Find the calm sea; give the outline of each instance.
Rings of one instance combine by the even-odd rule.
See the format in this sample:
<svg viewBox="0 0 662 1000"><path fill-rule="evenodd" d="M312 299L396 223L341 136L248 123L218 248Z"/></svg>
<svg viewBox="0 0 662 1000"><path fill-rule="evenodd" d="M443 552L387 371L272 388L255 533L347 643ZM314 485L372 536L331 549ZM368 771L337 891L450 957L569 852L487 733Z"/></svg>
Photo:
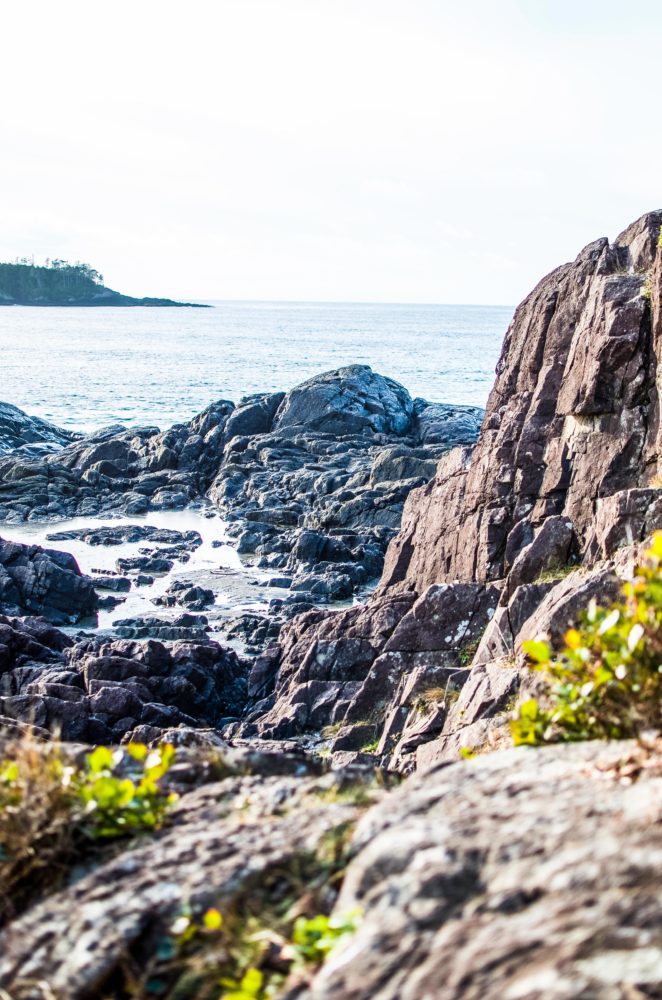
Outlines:
<svg viewBox="0 0 662 1000"><path fill-rule="evenodd" d="M167 425L188 419L217 398L237 399L252 392L285 390L318 373L351 363L364 363L404 384L412 394L433 401L485 405L501 343L513 310L502 306L341 304L281 302L213 302L213 309L81 308L0 307L0 399L66 427L87 430L113 423Z"/></svg>

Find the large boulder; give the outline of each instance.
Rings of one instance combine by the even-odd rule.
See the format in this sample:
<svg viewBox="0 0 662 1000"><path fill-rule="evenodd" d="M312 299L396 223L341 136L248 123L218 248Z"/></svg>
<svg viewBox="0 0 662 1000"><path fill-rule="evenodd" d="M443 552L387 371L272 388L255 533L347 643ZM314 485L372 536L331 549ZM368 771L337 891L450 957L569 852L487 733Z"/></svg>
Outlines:
<svg viewBox="0 0 662 1000"><path fill-rule="evenodd" d="M42 615L55 624L71 624L95 614L99 603L91 579L82 575L74 557L67 553L51 549L44 549L37 545L26 545L0 538L0 613L15 615Z"/></svg>
<svg viewBox="0 0 662 1000"><path fill-rule="evenodd" d="M436 997L452 1000L616 998L659 996L662 944L659 933L661 881L658 860L662 844L662 760L655 766L631 743L615 745L591 744L510 750L429 771L404 783L361 819L353 839L354 861L350 864L336 908L338 915L360 909L363 923L347 944L332 955L309 989L286 996L303 1000L418 1000Z"/></svg>
<svg viewBox="0 0 662 1000"><path fill-rule="evenodd" d="M404 434L409 430L414 412L413 402L407 390L396 382L374 372L367 365L353 365L314 377L287 393L276 414L274 428L278 430L304 426L309 430L337 435L371 433Z"/></svg>
<svg viewBox="0 0 662 1000"><path fill-rule="evenodd" d="M20 448L23 455L39 455L58 450L72 442L78 435L65 430L39 418L29 416L17 407L5 402L0 402L0 456Z"/></svg>

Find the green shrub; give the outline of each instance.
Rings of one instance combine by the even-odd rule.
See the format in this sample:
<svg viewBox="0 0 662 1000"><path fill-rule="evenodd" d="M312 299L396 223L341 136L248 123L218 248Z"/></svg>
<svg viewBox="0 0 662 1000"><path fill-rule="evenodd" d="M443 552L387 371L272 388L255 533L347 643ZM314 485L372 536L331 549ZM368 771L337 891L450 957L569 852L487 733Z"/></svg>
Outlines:
<svg viewBox="0 0 662 1000"><path fill-rule="evenodd" d="M50 887L81 854L90 840L116 838L159 827L174 796L162 788L161 780L170 768L175 750L168 744L151 751L142 744L129 744L126 749L111 750L100 746L87 755L82 766L71 762L58 743L42 744L25 737L5 743L0 761L0 921L19 909L27 897Z"/></svg>
<svg viewBox="0 0 662 1000"><path fill-rule="evenodd" d="M161 825L166 810L176 796L163 792L159 782L169 770L176 753L172 745L166 744L152 751L142 744L130 743L125 752L121 749L114 752L102 745L87 756L85 770L72 776L71 783L77 804L82 804L86 830L93 838L118 837L135 831L155 828ZM124 766L124 773L116 774L117 768Z"/></svg>
<svg viewBox="0 0 662 1000"><path fill-rule="evenodd" d="M522 644L533 665L545 674L549 684L549 703L544 706L534 699L523 702L511 724L515 745L551 742L638 737L647 730L662 728L662 532L657 532L635 579L623 586L624 599L608 608L600 607L593 601L581 616L578 626L566 632L564 649L554 654L548 642L535 640Z"/></svg>
<svg viewBox="0 0 662 1000"><path fill-rule="evenodd" d="M197 923L186 909L174 920L168 936L162 939L155 963L135 993L139 998L154 995L170 1000L189 998L197 1000L265 1000L277 996L291 973L306 978L319 967L334 948L348 940L360 924L360 912L355 911L342 915L299 917L278 929L254 917L242 922L231 914L226 918L215 908L210 908Z"/></svg>

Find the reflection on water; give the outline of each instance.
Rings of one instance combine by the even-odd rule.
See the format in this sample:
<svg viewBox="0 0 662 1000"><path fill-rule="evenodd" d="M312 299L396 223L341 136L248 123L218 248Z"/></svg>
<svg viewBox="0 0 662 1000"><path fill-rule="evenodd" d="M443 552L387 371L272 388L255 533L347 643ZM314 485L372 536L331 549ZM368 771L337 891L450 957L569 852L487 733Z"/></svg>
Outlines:
<svg viewBox="0 0 662 1000"><path fill-rule="evenodd" d="M153 604L152 599L164 593L174 579L191 577L214 590L219 610L236 604L237 584L245 591L248 581L246 570L236 552L228 543L225 521L217 517L208 517L196 510L155 512L142 517L88 518L82 517L56 522L37 524L28 522L20 525L0 523L0 536L7 539L68 552L75 557L82 572L92 575L116 570L115 562L119 557L138 556L140 548L168 548L167 544L145 541L115 545L90 545L79 539L49 541L46 535L75 529L138 524L183 531L196 530L203 539L202 545L190 551L188 562L176 561L171 571L161 576L154 576L154 584L138 587L133 585L125 600L114 609L98 611L98 627L103 630L110 628L112 622L120 618L154 616L170 618L182 613L184 608L162 608ZM250 604L262 604L257 597Z"/></svg>
<svg viewBox="0 0 662 1000"><path fill-rule="evenodd" d="M403 383L412 394L433 401L485 406L502 340L513 310L499 306L217 302L214 309L79 308L7 307L0 309L0 399L68 428L90 430L113 423L167 426L189 419L215 399L235 400L248 393L287 390L310 376L344 365L362 363Z"/></svg>

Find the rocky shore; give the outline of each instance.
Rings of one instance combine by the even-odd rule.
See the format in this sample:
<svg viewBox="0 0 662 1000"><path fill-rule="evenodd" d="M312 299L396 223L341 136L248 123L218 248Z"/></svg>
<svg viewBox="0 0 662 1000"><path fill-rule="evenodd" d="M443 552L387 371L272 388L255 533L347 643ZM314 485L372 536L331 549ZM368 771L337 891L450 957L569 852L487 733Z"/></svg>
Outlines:
<svg viewBox="0 0 662 1000"><path fill-rule="evenodd" d="M122 849L64 873L50 889L18 904L0 932L0 986L14 998L126 997L137 974L155 968L165 997L176 995L162 952L174 920L216 907L235 927L223 969L252 933L262 934L256 997L277 980L281 997L351 1000L444 998L630 998L662 995L662 955L659 854L662 813L662 752L654 733L648 750L630 741L513 749L507 721L536 687L521 644L544 633L557 642L592 599L608 604L631 575L647 539L662 523L660 400L662 341L662 211L633 222L613 243L600 238L542 280L517 310L507 333L486 413L413 401L402 387L360 365L324 375L287 393L214 404L190 423L165 431L112 429L33 458L14 451L0 461L0 514L8 525L113 512L133 516L205 503L223 513L239 551L270 577L297 614L274 629L265 612L234 622L238 633L261 635L250 658L207 635L198 642L68 635L34 614L84 616L98 592L62 554L11 542L0 548L0 713L11 736L32 722L45 747L56 728L66 740L90 745L171 741L179 747L178 801L163 829L127 841ZM295 962L294 918L332 912L337 919L352 912L357 923L325 961ZM174 614L207 614L205 587L170 587L161 595ZM196 538L151 538L142 541L192 554ZM341 609L332 603L352 596L381 572L376 592ZM112 546L116 532L86 529L85 545ZM121 566L130 585L150 569L143 563Z"/></svg>

